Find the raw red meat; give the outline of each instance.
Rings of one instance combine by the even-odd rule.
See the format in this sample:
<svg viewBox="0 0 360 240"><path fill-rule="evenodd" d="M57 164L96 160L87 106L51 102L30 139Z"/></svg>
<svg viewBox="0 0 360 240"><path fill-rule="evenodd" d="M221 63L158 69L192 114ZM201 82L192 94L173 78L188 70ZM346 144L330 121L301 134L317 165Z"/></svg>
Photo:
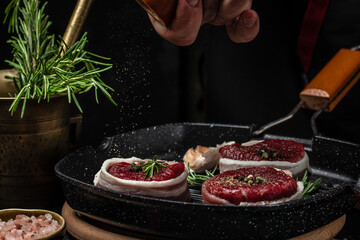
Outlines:
<svg viewBox="0 0 360 240"><path fill-rule="evenodd" d="M301 182L297 182L283 171L270 167L255 167L251 168L243 168L235 170L226 171L214 177L207 179L202 186L202 195L204 203L214 204L237 205L248 205L246 204L262 205L287 201L293 199L300 198L303 187Z"/></svg>
<svg viewBox="0 0 360 240"><path fill-rule="evenodd" d="M311 175L311 169L309 165L309 158L303 146L303 145L291 140L271 139L266 139L268 140L252 141L241 144L236 143L231 145L225 146L219 149L219 153L221 157L219 161L219 168L220 172L246 167L256 167L269 166L280 169L290 171L294 178L302 178L302 177L306 171Z"/></svg>
<svg viewBox="0 0 360 240"><path fill-rule="evenodd" d="M131 166L145 163L147 160L140 159L135 157L130 158L115 158L106 160L103 164L99 172L94 176L94 185L106 189L121 193L166 199L172 200L185 201L190 200L190 194L187 183L187 176L188 174L183 163L173 161L169 161L161 163L167 166L166 168L159 167L159 174L154 168L154 173L152 178L148 177L144 179L145 174L141 168L137 168L130 170Z"/></svg>
<svg viewBox="0 0 360 240"><path fill-rule="evenodd" d="M144 181L163 181L175 178L179 176L184 172L185 168L184 164L179 162L171 164L167 163L161 163L167 168L159 167L159 173L155 170L152 178L149 177L145 178L145 172L140 168L136 171L132 170L130 163L124 162L120 162L114 164L109 167L107 171L112 175L118 178L127 180Z"/></svg>
<svg viewBox="0 0 360 240"><path fill-rule="evenodd" d="M268 139L254 145L248 146L243 146L237 143L220 148L219 152L222 158L226 158L238 160L243 160L260 161L264 160L273 161L281 161L296 162L303 158L305 154L304 146L292 140Z"/></svg>

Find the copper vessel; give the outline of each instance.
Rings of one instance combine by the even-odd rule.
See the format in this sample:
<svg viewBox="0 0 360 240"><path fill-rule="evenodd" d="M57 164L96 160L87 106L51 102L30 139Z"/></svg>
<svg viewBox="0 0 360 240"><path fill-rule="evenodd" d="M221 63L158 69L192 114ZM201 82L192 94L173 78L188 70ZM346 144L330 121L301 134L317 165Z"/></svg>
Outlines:
<svg viewBox="0 0 360 240"><path fill-rule="evenodd" d="M70 105L68 102L68 96L64 94L50 97L50 101L42 100L27 100L25 112L23 118L20 117L22 104L21 100L16 111L12 117L8 110L14 99L8 93L14 93L15 89L12 80L5 78L5 76L13 76L17 74L15 70L11 69L0 70L0 208L7 208L11 207L24 208L51 208L63 203L63 196L59 181L55 176L54 167L57 162L68 153L71 147L75 147L79 144L82 119L81 115L70 117ZM78 0L66 30L63 38L67 45L71 46L77 41L82 27L90 10L93 0Z"/></svg>
<svg viewBox="0 0 360 240"><path fill-rule="evenodd" d="M164 26L169 26L175 13L178 0L136 0L145 10Z"/></svg>
<svg viewBox="0 0 360 240"><path fill-rule="evenodd" d="M42 100L39 104L37 100L28 100L23 118L20 118L22 102L20 102L17 110L12 117L8 110L14 99L13 98L0 95L0 208L18 207L27 208L38 208L51 207L58 201L62 201L62 192L60 187L58 187L58 181L54 174L54 165L64 156L69 152L69 148L71 144L69 131L70 127L70 105L68 102L67 95L60 95L51 97L49 102ZM4 82L4 79L0 79L0 82Z"/></svg>

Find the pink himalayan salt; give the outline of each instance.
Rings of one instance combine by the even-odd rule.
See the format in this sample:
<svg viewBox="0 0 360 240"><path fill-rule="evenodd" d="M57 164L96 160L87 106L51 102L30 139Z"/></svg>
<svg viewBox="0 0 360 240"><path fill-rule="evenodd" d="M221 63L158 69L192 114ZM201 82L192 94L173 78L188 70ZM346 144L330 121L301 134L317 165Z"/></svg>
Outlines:
<svg viewBox="0 0 360 240"><path fill-rule="evenodd" d="M52 218L52 215L47 213L48 214L38 216L37 218L34 216L29 217L25 215L20 214L15 217L15 220L11 219L6 222L0 219L0 240L17 240L30 239L34 239L46 236L56 231L60 226L56 220Z"/></svg>

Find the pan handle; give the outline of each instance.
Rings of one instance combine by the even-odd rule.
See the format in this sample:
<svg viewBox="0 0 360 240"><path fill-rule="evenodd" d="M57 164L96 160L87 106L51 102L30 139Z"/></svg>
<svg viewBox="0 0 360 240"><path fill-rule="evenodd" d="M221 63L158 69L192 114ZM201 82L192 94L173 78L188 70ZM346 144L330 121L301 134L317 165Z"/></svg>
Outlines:
<svg viewBox="0 0 360 240"><path fill-rule="evenodd" d="M258 136L268 129L292 118L301 107L317 111L313 116L311 120L311 126L315 136L317 132L315 121L319 114L320 114L324 111L332 111L340 101L355 84L360 79L360 52L355 48L353 49L340 49L337 53L300 93L300 101L296 107L286 116L269 123L261 127L257 130L253 132L253 136Z"/></svg>
<svg viewBox="0 0 360 240"><path fill-rule="evenodd" d="M320 110L323 106L327 105L325 111L332 111L341 100L360 78L360 51L356 51L348 49L340 49L337 53L328 63L306 87L300 94L300 98L303 102L303 108L308 108L314 110Z"/></svg>

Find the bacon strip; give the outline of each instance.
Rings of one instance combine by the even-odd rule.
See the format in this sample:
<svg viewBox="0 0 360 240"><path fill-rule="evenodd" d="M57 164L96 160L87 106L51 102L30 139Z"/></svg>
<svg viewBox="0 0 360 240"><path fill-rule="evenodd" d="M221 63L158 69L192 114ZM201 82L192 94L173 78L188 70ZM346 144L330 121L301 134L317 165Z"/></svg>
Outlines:
<svg viewBox="0 0 360 240"><path fill-rule="evenodd" d="M299 177L300 179L304 174L306 170L311 175L311 169L309 163L309 158L306 152L304 151L301 156L298 160L292 162L284 160L280 161L273 160L271 161L262 159L258 160L258 159L254 160L255 157L260 158L260 157L249 154L242 154L243 157L240 159L232 159L225 157L221 157L219 161L219 167L220 173L230 170L233 170L246 167L254 167L269 166L283 170L287 170L291 172L293 177L295 178ZM246 143L240 144L246 147L250 147L256 144L263 142L263 140L259 141L251 141ZM280 141L286 141L285 139Z"/></svg>
<svg viewBox="0 0 360 240"><path fill-rule="evenodd" d="M113 158L105 161L102 166L99 172L95 176L94 181L94 185L99 187L121 193L145 196L166 199L182 201L190 201L190 194L187 183L187 176L188 174L186 168L178 177L167 180L161 181L143 181L127 180L118 178L113 176L107 172L107 169L113 164L121 162L134 163L142 163L146 161L141 159L134 157L126 159L122 158ZM173 162L166 162L170 164Z"/></svg>
<svg viewBox="0 0 360 240"><path fill-rule="evenodd" d="M208 179L202 184L202 196L204 203L209 204L231 205L244 206L251 206L266 205L280 203L301 198L303 190L303 184L301 181L295 182L295 180L291 178L291 174L290 172L270 167L254 167L252 168L239 168L241 169L227 171L216 176ZM249 184L245 178L247 175L253 182ZM255 183L256 176L262 179Z"/></svg>

